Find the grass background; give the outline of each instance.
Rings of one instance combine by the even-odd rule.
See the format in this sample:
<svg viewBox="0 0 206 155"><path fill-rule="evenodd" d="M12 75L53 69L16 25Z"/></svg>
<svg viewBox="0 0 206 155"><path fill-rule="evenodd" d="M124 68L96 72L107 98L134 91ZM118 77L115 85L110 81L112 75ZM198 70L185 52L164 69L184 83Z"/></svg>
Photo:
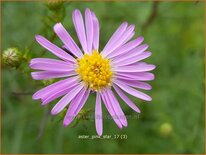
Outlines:
<svg viewBox="0 0 206 155"><path fill-rule="evenodd" d="M197 2L91 2L65 2L60 8L56 8L52 11L45 3L35 2L2 2L2 50L12 47L18 47L20 51L25 52L25 48L29 48L29 55L31 58L36 57L41 57L43 49L34 40L35 34L40 34L45 36L60 46L62 44L57 37L53 36L53 25L60 20L77 41L71 17L71 13L76 7L82 11L88 7L94 11L99 19L101 26L101 36L100 47L102 48L115 30L123 21L127 21L136 25L136 37L143 35L146 43L150 45L149 49L153 54L147 61L156 65L157 67L155 71L156 79L151 82L153 89L147 93L153 97L152 102L148 103L132 98L142 111L138 119L128 119L128 127L121 130L119 130L112 120L104 120L104 135L127 135L127 139L102 139L86 140L78 139L78 135L94 135L96 134L94 121L84 121L79 123L74 128L70 127L64 128L61 122L53 121L52 117L47 115L48 111L56 102L46 107L42 107L39 101L33 101L30 95L42 87L42 82L32 80L30 76L27 63L22 63L22 67L21 71L4 67L2 71L2 153L204 153L204 52L205 48L204 43L205 24L204 19L204 2ZM165 136L160 127L166 123L171 125L172 131ZM130 108L121 103L125 113L134 116L138 116ZM86 105L93 110L95 103L95 99L92 95ZM46 52L43 57L51 57L50 52ZM104 107L104 115L108 114Z"/></svg>

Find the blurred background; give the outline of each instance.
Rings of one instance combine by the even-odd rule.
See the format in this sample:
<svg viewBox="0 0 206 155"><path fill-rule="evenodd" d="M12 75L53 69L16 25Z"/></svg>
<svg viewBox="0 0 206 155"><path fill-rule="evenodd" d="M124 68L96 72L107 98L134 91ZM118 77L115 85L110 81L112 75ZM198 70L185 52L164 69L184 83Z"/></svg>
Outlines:
<svg viewBox="0 0 206 155"><path fill-rule="evenodd" d="M69 2L49 1L44 3L36 2L2 2L2 49L3 54L2 75L2 153L204 153L204 52L205 48L204 43L205 24L204 17L204 2L197 1L191 2ZM52 57L52 55L37 44L34 40L35 34L40 34L48 38L59 46L63 45L60 41L54 34L53 29L54 24L61 21L76 41L77 39L74 29L71 16L72 11L77 8L83 12L87 7L94 11L99 19L101 27L100 44L101 49L115 30L122 22L127 21L136 25L136 33L135 37L144 36L146 40L144 42L150 45L149 50L154 54L146 61L157 66L155 70L156 79L150 83L153 87L152 91L145 92L152 96L153 100L150 102L144 102L130 96L136 104L141 110L141 114L137 114L122 102L121 105L125 113L132 116L128 121L128 127L120 130L112 120L104 120L104 130L103 135L111 135L113 139L80 139L79 136L83 135L87 135L91 136L96 134L94 121L78 117L73 124L64 129L62 121L63 114L53 117L49 115L49 111L57 100L45 107L40 106L40 101L33 101L31 97L34 92L54 81L50 80L44 81L34 81L30 76L31 71L28 66L29 59L36 57ZM80 113L83 115L93 115L95 103L95 99L92 95L87 102L85 109ZM104 106L104 115L108 115ZM121 135L118 138L114 135Z"/></svg>

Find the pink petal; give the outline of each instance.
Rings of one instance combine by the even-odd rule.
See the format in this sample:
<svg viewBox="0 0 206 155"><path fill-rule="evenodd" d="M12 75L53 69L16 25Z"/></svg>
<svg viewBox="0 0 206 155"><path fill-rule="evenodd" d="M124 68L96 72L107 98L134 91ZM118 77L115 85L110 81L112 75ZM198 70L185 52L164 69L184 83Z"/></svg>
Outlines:
<svg viewBox="0 0 206 155"><path fill-rule="evenodd" d="M43 47L48 50L55 55L60 58L66 61L68 61L75 62L76 60L70 55L60 48L53 44L45 38L39 35L36 35L35 37L37 42Z"/></svg>
<svg viewBox="0 0 206 155"><path fill-rule="evenodd" d="M42 100L42 105L45 105L58 98L61 96L66 95L64 94L70 93L70 92L74 87L78 85L78 83L73 83L68 86L62 86L62 88L58 89L57 88L55 92L54 90L50 92L44 96L42 97L41 102Z"/></svg>
<svg viewBox="0 0 206 155"><path fill-rule="evenodd" d="M93 46L94 50L98 50L99 48L99 28L100 30L99 26L99 22L95 14L93 13L95 12L92 12L93 22L94 33L93 34Z"/></svg>
<svg viewBox="0 0 206 155"><path fill-rule="evenodd" d="M118 55L117 56L112 59L117 61L118 60L122 60L122 59L134 57L139 55L145 51L149 46L147 44L143 44L143 45L138 46L134 48L131 50L129 50L129 51L122 54Z"/></svg>
<svg viewBox="0 0 206 155"><path fill-rule="evenodd" d="M111 47L108 48L106 53L102 53L102 54L105 58L109 53L111 53L125 43L133 37L134 33L134 31L133 33L135 27L134 25L130 25L126 30L117 41L112 44Z"/></svg>
<svg viewBox="0 0 206 155"><path fill-rule="evenodd" d="M50 85L46 87L41 89L34 94L33 93L32 99L39 99L43 97L51 92L55 91L62 87L62 86L66 86L67 87L71 85L71 84L75 82L76 83L78 83L78 78L80 77L76 76L74 77L69 78L62 80L61 80Z"/></svg>
<svg viewBox="0 0 206 155"><path fill-rule="evenodd" d="M91 91L87 90L82 99L79 105L78 104L78 108L75 110L74 114L77 115L82 108L86 102L88 97L89 97L90 92Z"/></svg>
<svg viewBox="0 0 206 155"><path fill-rule="evenodd" d="M115 72L143 72L150 71L155 69L155 65L149 64L133 64L135 65L125 66L119 66L115 67Z"/></svg>
<svg viewBox="0 0 206 155"><path fill-rule="evenodd" d="M95 122L96 130L99 136L101 136L103 131L103 126L102 111L101 98L99 93L96 93L96 99L95 114Z"/></svg>
<svg viewBox="0 0 206 155"><path fill-rule="evenodd" d="M94 32L93 27L93 19L92 14L90 10L90 9L87 8L85 11L85 23L86 29L87 43L87 49L88 53L92 53L92 49L93 37L94 34L92 33Z"/></svg>
<svg viewBox="0 0 206 155"><path fill-rule="evenodd" d="M84 86L80 84L75 87L66 95L55 105L51 111L51 114L54 115L55 115L62 111L70 102L80 91Z"/></svg>
<svg viewBox="0 0 206 155"><path fill-rule="evenodd" d="M68 126L77 115L84 105L85 104L90 92L90 91L87 90L83 88L84 89L82 93L81 91L81 94L75 97L75 99L73 99L71 104L70 105L66 115L63 122L64 124L64 126Z"/></svg>
<svg viewBox="0 0 206 155"><path fill-rule="evenodd" d="M116 80L113 82L121 88L121 89L130 94L136 97L146 101L150 101L153 99L151 97L146 94L139 91L133 88L126 85L118 80Z"/></svg>
<svg viewBox="0 0 206 155"><path fill-rule="evenodd" d="M124 113L123 112L120 106L118 101L114 95L111 89L108 89L106 92L108 96L108 98L110 101L111 105L113 108L115 112L117 117L120 121L122 125L126 127L127 125L127 120Z"/></svg>
<svg viewBox="0 0 206 155"><path fill-rule="evenodd" d="M140 113L140 111L138 107L122 92L124 91L121 91L121 90L118 86L114 85L113 86L117 93L122 99L125 103L135 111L138 113Z"/></svg>
<svg viewBox="0 0 206 155"><path fill-rule="evenodd" d="M113 62L114 65L117 66L123 66L135 63L136 62L140 61L147 58L151 56L153 54L150 52L145 52L139 55L136 55L132 57L126 57L122 59L114 61Z"/></svg>
<svg viewBox="0 0 206 155"><path fill-rule="evenodd" d="M57 23L54 27L54 30L55 32L61 40L65 45L68 50L77 57L82 57L83 55L81 51L75 42L67 31L63 26L61 23Z"/></svg>
<svg viewBox="0 0 206 155"><path fill-rule="evenodd" d="M82 47L85 53L88 53L87 48L87 43L85 31L85 28L82 16L80 11L76 9L77 10L74 10L72 15L73 21L75 28L76 32Z"/></svg>
<svg viewBox="0 0 206 155"><path fill-rule="evenodd" d="M52 63L61 63L67 65L71 65L75 63L73 62L71 62L54 59L48 58L34 58L32 59L31 59L30 63L33 64L38 63L42 63L46 61Z"/></svg>
<svg viewBox="0 0 206 155"><path fill-rule="evenodd" d="M103 55L107 53L109 48L111 48L112 45L117 41L118 41L118 40L125 31L128 25L129 24L125 22L121 24L118 28L113 34L112 36L107 43L104 48L102 52L101 51L102 55Z"/></svg>
<svg viewBox="0 0 206 155"><path fill-rule="evenodd" d="M74 71L70 71L64 72L66 71L62 72L58 71L59 72L55 71L39 71L37 72L32 72L31 75L33 79L37 80L50 79L57 78L68 77L74 75L76 75L76 72Z"/></svg>
<svg viewBox="0 0 206 155"><path fill-rule="evenodd" d="M144 82L134 81L123 79L117 79L120 81L129 86L142 89L147 90L151 90L152 88L150 84Z"/></svg>
<svg viewBox="0 0 206 155"><path fill-rule="evenodd" d="M117 117L113 108L110 102L111 102L108 96L105 92L107 90L105 90L99 94L101 95L101 96L107 109L109 113L113 119L115 123L116 123L119 128L122 128L122 125L120 121Z"/></svg>
<svg viewBox="0 0 206 155"><path fill-rule="evenodd" d="M134 28L136 27L134 25L130 25L131 27L132 30L133 28L133 30L130 34L126 35L128 36L124 38L126 39L119 45L120 46L116 48L116 49L122 46L127 43L131 38L132 40L132 38L135 34ZM129 27L127 27L129 28L131 28Z"/></svg>
<svg viewBox="0 0 206 155"><path fill-rule="evenodd" d="M131 41L125 44L117 49L113 52L109 54L108 54L107 58L111 58L109 59L116 57L116 56L124 54L133 49L142 43L144 39L143 37L138 37L138 38Z"/></svg>
<svg viewBox="0 0 206 155"><path fill-rule="evenodd" d="M69 63L67 63L63 61L52 59L44 59L42 60L38 58L39 59L32 59L30 63L30 68L35 69L41 70L54 71L73 71L75 70L75 66L73 64Z"/></svg>
<svg viewBox="0 0 206 155"><path fill-rule="evenodd" d="M84 87L74 98L71 102L71 104L70 104L66 114L64 118L64 126L70 125L68 124L71 123L73 119L74 119L76 115L74 117L74 113L80 103L82 99L85 94L86 90Z"/></svg>
<svg viewBox="0 0 206 155"><path fill-rule="evenodd" d="M146 72L129 72L131 73L127 72L116 72L115 75L116 78L128 80L132 81L136 80L143 81L149 81L154 80L154 74Z"/></svg>

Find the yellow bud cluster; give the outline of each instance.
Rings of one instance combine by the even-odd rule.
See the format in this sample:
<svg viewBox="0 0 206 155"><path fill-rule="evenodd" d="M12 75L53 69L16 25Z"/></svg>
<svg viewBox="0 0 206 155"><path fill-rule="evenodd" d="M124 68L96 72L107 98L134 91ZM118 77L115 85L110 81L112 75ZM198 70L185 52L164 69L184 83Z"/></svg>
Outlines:
<svg viewBox="0 0 206 155"><path fill-rule="evenodd" d="M86 54L81 58L77 60L77 64L78 66L76 70L76 71L80 76L81 78L89 88L95 91L107 86L110 85L112 73L110 65L109 60L104 58L100 55L98 51L94 50L92 54L90 55Z"/></svg>

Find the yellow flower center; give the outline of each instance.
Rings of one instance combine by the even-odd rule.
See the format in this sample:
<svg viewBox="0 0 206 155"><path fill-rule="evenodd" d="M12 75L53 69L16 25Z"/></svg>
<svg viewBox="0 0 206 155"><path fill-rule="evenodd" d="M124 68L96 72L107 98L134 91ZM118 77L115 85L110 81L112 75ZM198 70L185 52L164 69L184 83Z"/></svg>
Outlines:
<svg viewBox="0 0 206 155"><path fill-rule="evenodd" d="M78 59L77 58L77 63L78 67L77 67L76 71L79 75L84 83L91 89L95 91L97 91L104 87L112 85L111 84L111 77L113 73L112 73L110 65L109 60L104 58L100 55L98 51L94 50L92 54L91 55L85 54L82 58Z"/></svg>

